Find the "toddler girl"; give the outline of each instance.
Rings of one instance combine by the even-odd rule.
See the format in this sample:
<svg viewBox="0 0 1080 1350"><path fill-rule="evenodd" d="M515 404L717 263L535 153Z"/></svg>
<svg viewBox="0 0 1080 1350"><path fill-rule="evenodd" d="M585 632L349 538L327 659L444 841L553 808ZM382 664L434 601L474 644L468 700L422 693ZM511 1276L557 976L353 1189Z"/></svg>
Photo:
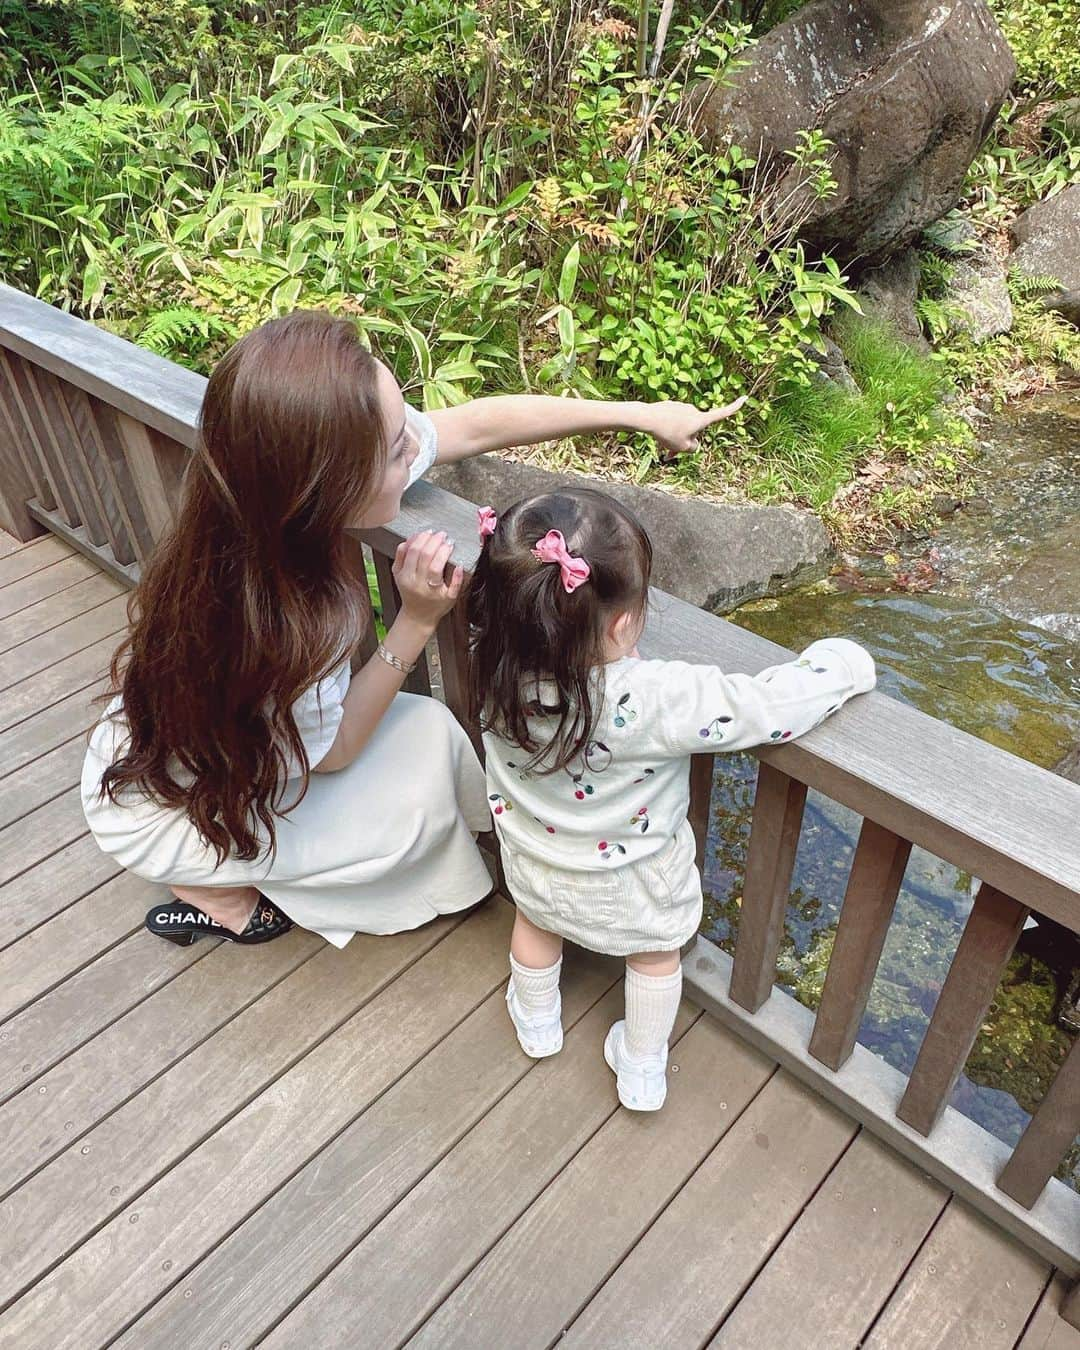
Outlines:
<svg viewBox="0 0 1080 1350"><path fill-rule="evenodd" d="M624 1107L658 1110L665 1100L667 1047L681 995L680 948L698 931L703 899L688 811L690 754L733 750L794 739L876 682L872 658L847 639L817 640L797 659L754 676L726 674L713 666L639 659L636 648L646 614L653 547L638 520L617 501L589 488L568 488L517 503L498 520L488 507L480 512L480 533L485 542L469 592L471 698L484 732L489 797L501 843L507 884L517 908L511 947L507 1003L522 1049L536 1059L559 1052L563 1041L559 984L563 938L602 953L626 957L625 1019L612 1025L603 1050Z"/></svg>

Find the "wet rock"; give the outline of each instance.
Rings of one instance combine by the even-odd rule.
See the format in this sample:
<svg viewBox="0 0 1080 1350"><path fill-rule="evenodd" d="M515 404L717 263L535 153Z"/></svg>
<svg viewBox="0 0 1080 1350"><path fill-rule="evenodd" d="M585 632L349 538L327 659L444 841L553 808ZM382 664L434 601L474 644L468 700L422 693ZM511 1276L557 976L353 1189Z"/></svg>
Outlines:
<svg viewBox="0 0 1080 1350"><path fill-rule="evenodd" d="M1046 308L1056 312L1076 327L1080 327L1080 289L1066 291L1058 291L1046 297L1043 303Z"/></svg>
<svg viewBox="0 0 1080 1350"><path fill-rule="evenodd" d="M437 468L428 475L431 481L474 502L493 505L498 512L525 496L550 491L569 482L593 486L615 497L636 512L657 544L652 583L682 599L716 612L726 612L749 599L776 593L795 580L810 580L823 575L833 552L825 528L814 513L790 507L731 505L675 496L664 491L565 473L557 473L488 455Z"/></svg>
<svg viewBox="0 0 1080 1350"><path fill-rule="evenodd" d="M1054 103L1048 112L1045 125L1058 130L1071 141L1080 140L1080 97L1073 97Z"/></svg>
<svg viewBox="0 0 1080 1350"><path fill-rule="evenodd" d="M1062 292L1080 291L1080 182L1033 206L1016 218L1011 227L1011 233L1016 247L1008 259L1009 264L1024 275L1055 278Z"/></svg>
<svg viewBox="0 0 1080 1350"><path fill-rule="evenodd" d="M866 269L860 278L858 296L863 310L868 316L886 324L907 344L922 352L929 352L930 346L924 335L915 307L920 277L920 266L918 253L913 247L901 251L881 265Z"/></svg>
<svg viewBox="0 0 1080 1350"><path fill-rule="evenodd" d="M978 245L977 233L972 223L956 211L929 225L924 233L927 241L937 250L950 255L961 255L974 252Z"/></svg>
<svg viewBox="0 0 1080 1350"><path fill-rule="evenodd" d="M968 256L953 263L944 301L953 316L953 331L964 331L977 343L1010 331L1013 323L1013 314L1004 265L990 249L980 246Z"/></svg>
<svg viewBox="0 0 1080 1350"><path fill-rule="evenodd" d="M734 143L778 166L782 199L789 189L805 217L803 237L846 258L880 259L912 242L926 226L956 204L969 168L1016 76L1013 55L984 0L813 0L768 33L748 55L748 64L725 85L703 84L690 97L704 135L717 143ZM782 167L803 131L820 128L834 145L833 174L839 184L833 196L821 202L800 188L799 169Z"/></svg>
<svg viewBox="0 0 1080 1350"><path fill-rule="evenodd" d="M1054 767L1053 772L1076 784L1080 784L1080 743L1077 743Z"/></svg>
<svg viewBox="0 0 1080 1350"><path fill-rule="evenodd" d="M829 338L824 338L824 352L808 345L804 349L817 363L817 368L812 378L852 394L858 394L860 390L846 363L843 352L839 346Z"/></svg>
<svg viewBox="0 0 1080 1350"><path fill-rule="evenodd" d="M932 503L933 509L938 516L943 518L953 515L961 507L962 503L960 499L950 494L941 493L935 496Z"/></svg>

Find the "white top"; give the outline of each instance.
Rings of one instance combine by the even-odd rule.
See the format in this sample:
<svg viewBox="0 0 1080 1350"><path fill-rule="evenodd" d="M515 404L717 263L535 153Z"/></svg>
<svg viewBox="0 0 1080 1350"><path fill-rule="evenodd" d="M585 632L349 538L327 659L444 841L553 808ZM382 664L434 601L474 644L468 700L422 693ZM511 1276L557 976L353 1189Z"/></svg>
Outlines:
<svg viewBox="0 0 1080 1350"><path fill-rule="evenodd" d="M832 637L812 643L799 658L753 675L727 675L714 666L624 658L598 670L600 710L594 737L578 763L551 775L521 769L531 756L489 732L484 735L489 796L501 844L554 866L591 872L632 862L661 851L688 815L690 754L697 752L733 751L793 739L813 728L855 694L872 690L877 679L872 657L853 641ZM558 719L539 716L529 722L537 743L549 742Z"/></svg>
<svg viewBox="0 0 1080 1350"><path fill-rule="evenodd" d="M341 663L294 702L292 712L312 770L326 756L335 741L343 716L343 704L351 679L350 660L346 657ZM417 454L411 465L407 487L411 486L429 470L436 458L437 434L434 422L425 414L406 404L406 430L416 442ZM107 764L112 764L123 752L123 744L127 739L127 725L120 713L123 700L118 696L108 707L102 720L94 730L91 740L92 750ZM298 761L291 759L287 777L292 778L300 775L301 767Z"/></svg>

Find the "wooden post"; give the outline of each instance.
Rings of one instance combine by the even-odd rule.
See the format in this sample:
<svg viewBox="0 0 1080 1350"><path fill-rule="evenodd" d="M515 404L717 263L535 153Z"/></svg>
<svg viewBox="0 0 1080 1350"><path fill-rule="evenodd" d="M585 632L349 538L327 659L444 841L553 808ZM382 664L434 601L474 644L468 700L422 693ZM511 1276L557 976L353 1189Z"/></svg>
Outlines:
<svg viewBox="0 0 1080 1350"><path fill-rule="evenodd" d="M942 1114L988 1010L1029 910L1024 905L984 883L977 895L896 1115L923 1135L928 1135Z"/></svg>
<svg viewBox="0 0 1080 1350"><path fill-rule="evenodd" d="M715 756L710 754L697 754L692 757L690 783L690 805L689 818L695 833L696 845L696 863L700 872L704 870L708 830L711 819L711 811Z"/></svg>
<svg viewBox="0 0 1080 1350"><path fill-rule="evenodd" d="M804 785L762 761L759 770L735 956L730 989L731 999L755 1013L769 997L774 983L777 952L783 929L807 789Z"/></svg>
<svg viewBox="0 0 1080 1350"><path fill-rule="evenodd" d="M810 1053L836 1071L851 1056L911 850L911 844L866 818L863 824L848 882L822 996L809 1047Z"/></svg>
<svg viewBox="0 0 1080 1350"><path fill-rule="evenodd" d="M999 1188L1027 1209L1033 1206L1080 1129L1080 1039L1076 1039L997 1181Z"/></svg>
<svg viewBox="0 0 1080 1350"><path fill-rule="evenodd" d="M1066 1297L1061 1309L1061 1317L1071 1326L1080 1331L1080 1279L1073 1283Z"/></svg>

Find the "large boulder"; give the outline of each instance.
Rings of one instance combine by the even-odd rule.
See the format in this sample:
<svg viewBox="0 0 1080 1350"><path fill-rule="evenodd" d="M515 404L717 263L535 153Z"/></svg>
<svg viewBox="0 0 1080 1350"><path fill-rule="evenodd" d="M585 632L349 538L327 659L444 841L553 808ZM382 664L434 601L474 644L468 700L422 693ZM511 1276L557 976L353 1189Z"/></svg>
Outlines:
<svg viewBox="0 0 1080 1350"><path fill-rule="evenodd" d="M1013 313L1005 269L1001 261L990 247L980 244L971 254L954 262L945 297L946 304L952 312L954 330L966 332L977 344L1010 331L1013 323Z"/></svg>
<svg viewBox="0 0 1080 1350"><path fill-rule="evenodd" d="M925 226L956 205L968 169L995 119L1016 75L1012 54L985 0L812 0L750 50L748 64L724 86L708 83L690 95L704 136L719 143L733 142L776 165L781 174L781 200L792 193L806 216L803 237L846 258L878 260L912 242ZM836 193L822 202L799 190L799 169L784 166L802 131L820 128L833 143Z"/></svg>
<svg viewBox="0 0 1080 1350"><path fill-rule="evenodd" d="M931 348L923 333L922 326L915 307L920 283L920 260L915 248L905 248L878 266L865 269L860 277L858 295L863 311L871 318L888 325L897 337L919 352L928 353Z"/></svg>
<svg viewBox="0 0 1080 1350"><path fill-rule="evenodd" d="M1039 202L1017 217L1010 228L1016 248L1007 261L1023 275L1053 277L1063 292L1080 291L1080 184L1072 184L1054 196Z"/></svg>
<svg viewBox="0 0 1080 1350"><path fill-rule="evenodd" d="M652 583L675 596L715 612L727 612L743 602L780 591L790 582L820 578L833 552L822 522L813 513L786 506L729 505L673 495L659 490L551 471L493 456L482 456L434 469L428 476L432 482L471 501L494 506L498 512L524 497L546 492L570 482L596 487L620 500L637 514L656 544Z"/></svg>

